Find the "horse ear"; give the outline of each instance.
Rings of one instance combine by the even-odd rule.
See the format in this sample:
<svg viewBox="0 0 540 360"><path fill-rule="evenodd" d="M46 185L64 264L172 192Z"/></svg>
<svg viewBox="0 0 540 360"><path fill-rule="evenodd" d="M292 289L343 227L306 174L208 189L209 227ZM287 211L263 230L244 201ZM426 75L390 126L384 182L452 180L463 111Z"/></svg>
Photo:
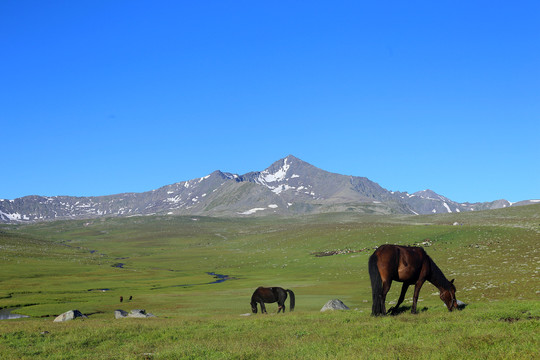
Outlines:
<svg viewBox="0 0 540 360"><path fill-rule="evenodd" d="M453 279L449 282L453 284L455 279Z"/></svg>

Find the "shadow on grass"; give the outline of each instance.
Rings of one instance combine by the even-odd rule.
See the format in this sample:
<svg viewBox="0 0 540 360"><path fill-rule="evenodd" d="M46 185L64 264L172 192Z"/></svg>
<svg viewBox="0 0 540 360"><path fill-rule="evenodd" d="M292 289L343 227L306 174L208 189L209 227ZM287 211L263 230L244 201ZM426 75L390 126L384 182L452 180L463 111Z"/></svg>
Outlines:
<svg viewBox="0 0 540 360"><path fill-rule="evenodd" d="M410 312L412 306L400 306L400 307L396 309L392 307L388 310L388 314L394 316L399 315L405 312ZM428 307L424 307L416 310L418 313L425 312L429 309ZM468 305L466 304L462 304L458 306L458 310L460 311L464 309Z"/></svg>
<svg viewBox="0 0 540 360"><path fill-rule="evenodd" d="M406 312L410 312L412 307L413 306L400 306L400 307L396 309L394 308L393 307L388 310L388 314L394 316L399 315ZM422 308L417 308L417 312L419 313L424 312L428 310L428 307L424 307Z"/></svg>

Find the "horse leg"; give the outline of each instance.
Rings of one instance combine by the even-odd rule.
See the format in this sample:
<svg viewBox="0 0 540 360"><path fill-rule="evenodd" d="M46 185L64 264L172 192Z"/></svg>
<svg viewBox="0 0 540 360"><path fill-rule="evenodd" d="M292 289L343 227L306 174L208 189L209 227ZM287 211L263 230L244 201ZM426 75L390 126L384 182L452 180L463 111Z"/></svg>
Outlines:
<svg viewBox="0 0 540 360"><path fill-rule="evenodd" d="M285 312L285 304L284 300L279 300L278 303L278 312L276 313L279 313L281 311Z"/></svg>
<svg viewBox="0 0 540 360"><path fill-rule="evenodd" d="M287 297L287 293L285 292L281 292L279 293L278 304L278 314L281 310L284 314L285 312L285 301Z"/></svg>
<svg viewBox="0 0 540 360"><path fill-rule="evenodd" d="M396 313L404 299L409 286L409 284L403 283L401 293L397 303L394 307L390 308L389 310L392 314Z"/></svg>
<svg viewBox="0 0 540 360"><path fill-rule="evenodd" d="M420 290L422 286L425 281L425 279L421 279L416 282L414 291L412 308L411 311L412 314L417 314L417 302Z"/></svg>
<svg viewBox="0 0 540 360"><path fill-rule="evenodd" d="M263 301L260 301L261 313L264 314L262 313L266 314L267 312Z"/></svg>
<svg viewBox="0 0 540 360"><path fill-rule="evenodd" d="M383 289L381 299L381 304L382 314L385 315L386 315L386 310L385 306L386 296L389 291L391 286L392 280L386 280L388 281L383 280Z"/></svg>

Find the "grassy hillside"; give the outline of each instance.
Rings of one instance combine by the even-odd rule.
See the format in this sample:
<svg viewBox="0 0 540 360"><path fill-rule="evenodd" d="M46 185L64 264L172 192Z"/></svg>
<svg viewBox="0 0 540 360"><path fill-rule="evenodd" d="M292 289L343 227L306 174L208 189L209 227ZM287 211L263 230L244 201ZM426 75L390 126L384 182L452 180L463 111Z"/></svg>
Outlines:
<svg viewBox="0 0 540 360"><path fill-rule="evenodd" d="M538 275L540 260L540 204L492 211L428 216L372 216L347 213L317 215L293 218L227 219L161 216L52 222L29 225L0 227L0 255L2 262L0 285L0 308L17 308L15 312L32 318L0 321L0 352L9 358L176 358L259 358L267 354L271 359L286 356L297 358L533 358L539 351L540 282ZM420 294L419 308L422 314L414 316L406 312L394 317L371 318L371 292L366 262L374 247L384 243L410 244L426 243L426 249L448 278L455 278L458 299L469 304L462 312L448 313L433 286L426 282ZM259 285L292 288L297 296L297 311L283 315L239 316L250 311L249 300L254 289ZM114 319L114 309L142 309L157 315L154 319ZM340 298L353 312L320 314L320 309L329 299ZM88 319L53 324L54 316L72 309L91 315ZM397 301L401 284L394 283L387 299ZM228 280L217 284L210 272L229 276ZM314 254L345 249L342 254L318 257ZM405 305L410 305L413 292L410 288ZM119 296L134 299L120 304ZM278 306L269 303L268 310L274 312Z"/></svg>

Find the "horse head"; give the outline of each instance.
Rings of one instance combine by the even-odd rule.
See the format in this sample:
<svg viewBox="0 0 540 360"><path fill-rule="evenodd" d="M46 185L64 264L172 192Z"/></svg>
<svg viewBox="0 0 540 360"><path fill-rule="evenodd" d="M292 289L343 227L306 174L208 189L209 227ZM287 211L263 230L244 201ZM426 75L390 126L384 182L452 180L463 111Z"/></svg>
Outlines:
<svg viewBox="0 0 540 360"><path fill-rule="evenodd" d="M451 311L458 308L457 300L455 295L456 289L453 283L455 279L453 279L449 282L449 286L446 288L441 288L440 291L440 297L447 307L449 311Z"/></svg>
<svg viewBox="0 0 540 360"><path fill-rule="evenodd" d="M258 310L257 309L257 304L256 302L252 302L250 303L252 311L252 312L256 314Z"/></svg>

